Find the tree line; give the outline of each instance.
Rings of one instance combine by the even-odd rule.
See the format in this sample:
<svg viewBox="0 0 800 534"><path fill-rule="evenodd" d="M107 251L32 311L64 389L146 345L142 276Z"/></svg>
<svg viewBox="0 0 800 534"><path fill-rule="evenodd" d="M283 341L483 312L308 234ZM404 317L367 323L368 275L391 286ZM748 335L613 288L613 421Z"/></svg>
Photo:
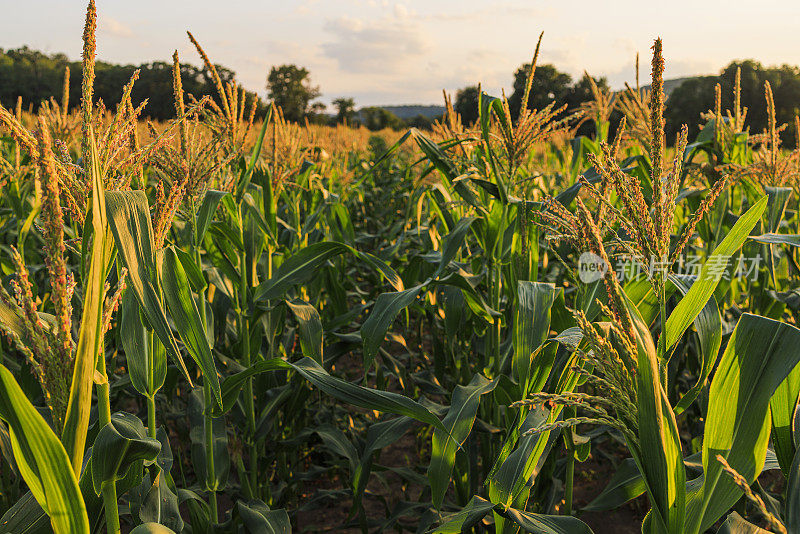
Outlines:
<svg viewBox="0 0 800 534"><path fill-rule="evenodd" d="M741 68L741 103L748 108L748 123L753 132L761 132L768 124L763 82L770 81L775 98L777 123L792 123L800 110L800 68L793 66L766 67L753 59L729 63L718 76L701 76L689 78L671 92L666 103L667 140L673 139L683 123L696 130L700 115L714 107L714 85L721 83L723 109L732 107L733 84L737 68ZM285 119L297 122L361 124L372 130L387 128L402 129L411 126L428 129L434 118L421 115L408 119L401 119L387 109L372 106L357 109L354 99L341 96L332 102L335 113L328 114L324 105L316 100L321 96L321 88L312 84L309 69L295 65L272 66L266 80L268 99L282 108ZM7 108L14 107L19 96L34 111L42 101L62 95L64 68L69 67L74 74L69 83L70 107L80 105L81 62L71 61L63 54L48 54L25 47L15 49L0 50L0 103ZM140 70L139 79L134 86L132 97L135 104L148 100L144 115L152 119L165 120L174 117L172 94L172 64L164 62L152 62L139 65L121 65L97 61L95 95L113 110L121 98L120 88L128 81L136 69ZM549 64L537 65L528 106L538 110L552 103L574 110L583 102L592 98L589 75L577 79ZM181 74L184 90L197 98L206 95L216 98L216 93L206 69L189 64L181 64ZM478 117L478 86L470 86L457 90L453 106L465 123L472 124ZM516 70L509 103L513 117L518 115L525 84L531 65L526 62ZM221 65L215 65L223 82L233 79L235 72ZM248 93L248 102L255 98L259 115L263 115L268 105L254 93ZM599 88L608 90L607 80L603 77L594 79ZM618 122L620 115L616 111L611 118L612 126ZM792 137L788 132L783 132L785 143Z"/></svg>
<svg viewBox="0 0 800 534"><path fill-rule="evenodd" d="M53 97L60 99L62 94L65 68L69 66L71 74L69 82L69 107L73 108L80 105L82 64L78 61L71 61L63 54L48 54L25 47L8 50L0 50L0 103L7 108L15 106L18 97L22 97L25 108L35 111L41 103ZM115 109L122 97L121 88L126 85L136 69L141 71L130 95L135 106L147 99L143 115L151 119L166 120L175 117L172 83L172 63L154 62L137 65L121 65L97 61L95 65L95 95L109 109ZM198 99L205 95L217 97L212 81L205 69L189 64L181 63L181 77L184 91ZM215 65L223 84L235 78L233 71L221 65ZM247 92L248 103L256 99L259 113L263 114L266 109L265 103L254 93Z"/></svg>
<svg viewBox="0 0 800 534"><path fill-rule="evenodd" d="M793 126L796 115L800 114L800 69L796 66L784 65L777 67L766 67L753 59L729 63L718 76L701 76L688 79L673 90L666 102L665 117L666 123L665 134L674 140L682 124L687 123L690 129L690 137L697 132L697 117L702 113L714 108L715 85L719 83L721 87L722 110L733 109L733 95L737 69L741 68L741 106L748 108L746 122L752 133L759 133L768 127L768 115L764 83L769 80L774 97L776 121L778 125L786 124L791 126L781 133L782 143L786 146L795 147L798 133Z"/></svg>

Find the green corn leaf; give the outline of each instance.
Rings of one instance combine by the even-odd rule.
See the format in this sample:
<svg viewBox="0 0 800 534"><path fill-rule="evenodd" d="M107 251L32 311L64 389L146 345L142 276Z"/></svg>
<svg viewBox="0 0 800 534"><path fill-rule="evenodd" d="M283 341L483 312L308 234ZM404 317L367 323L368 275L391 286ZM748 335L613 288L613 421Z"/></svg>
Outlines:
<svg viewBox="0 0 800 534"><path fill-rule="evenodd" d="M202 243L206 233L214 217L214 215L221 200L230 193L224 191L210 190L207 191L197 212L195 233L196 245Z"/></svg>
<svg viewBox="0 0 800 534"><path fill-rule="evenodd" d="M296 362L290 362L277 358L261 361L247 369L229 377L223 383L223 406L228 409L233 406L246 379L264 372L293 369L323 392L341 401L370 410L406 416L447 432L441 421L425 407L413 400L400 394L363 387L332 376L310 357L305 357Z"/></svg>
<svg viewBox="0 0 800 534"><path fill-rule="evenodd" d="M140 420L131 414L120 412L112 415L111 422L102 427L92 448L92 481L96 493L100 494L102 484L115 481L124 477L129 468L136 462L151 461L155 459L161 448L161 443L156 439L147 437L147 432Z"/></svg>
<svg viewBox="0 0 800 534"><path fill-rule="evenodd" d="M292 530L288 514L284 509L271 510L264 502L256 501L245 503L239 500L237 503L237 509L242 520L248 532L254 534L291 534Z"/></svg>
<svg viewBox="0 0 800 534"><path fill-rule="evenodd" d="M443 151L441 147L418 130L412 128L413 137L421 151L422 151L430 162L461 197L466 202L477 209L485 211L478 197L464 180L457 180L458 174L454 164Z"/></svg>
<svg viewBox="0 0 800 534"><path fill-rule="evenodd" d="M667 351L676 343L703 308L711 297L723 273L711 268L717 260L722 259L726 261L741 247L751 231L759 221L767 206L767 197L765 196L740 217L736 223L720 244L716 247L708 261L704 264L698 278L667 319L666 330L666 347Z"/></svg>
<svg viewBox="0 0 800 534"><path fill-rule="evenodd" d="M431 278L437 278L455 257L463 245L470 227L478 219L474 217L465 217L458 221L458 222L451 232L444 237L441 250L441 260L436 270Z"/></svg>
<svg viewBox="0 0 800 534"><path fill-rule="evenodd" d="M470 501L467 506L458 512L444 518L443 524L431 531L431 534L456 534L467 531L483 519L485 515L492 511L514 522L524 532L538 534L592 534L592 530L580 520L574 517L537 514L496 505L478 496L474 496Z"/></svg>
<svg viewBox="0 0 800 534"><path fill-rule="evenodd" d="M770 412L772 420L772 440L776 455L785 477L789 478L790 470L796 450L793 428L794 420L800 395L800 366L796 366L788 376L778 387L770 400Z"/></svg>
<svg viewBox="0 0 800 534"><path fill-rule="evenodd" d="M349 252L366 263L377 271L396 289L403 289L402 281L397 273L382 260L369 253L359 251L349 245L332 241L325 241L312 244L302 249L285 260L276 270L272 277L259 285L255 293L255 300L268 300L280 298L293 286L304 284L316 276L320 267L333 257Z"/></svg>
<svg viewBox="0 0 800 534"><path fill-rule="evenodd" d="M534 429L544 424L554 422L558 417L563 407L557 404L550 411L540 408L529 412L519 430L513 434L520 436L514 449L515 443L509 440L504 447L498 462L502 462L494 468L489 476L489 496L491 501L508 507L517 502L523 502L530 489L529 482L537 473L546 454L558 437L559 433L554 431L524 434L528 430ZM571 369L576 363L576 357L574 353L567 359L553 393L571 392L578 384L578 374Z"/></svg>
<svg viewBox="0 0 800 534"><path fill-rule="evenodd" d="M507 510L497 512L511 520L525 532L537 534L592 534L592 530L578 518L569 516L537 514L512 508Z"/></svg>
<svg viewBox="0 0 800 534"><path fill-rule="evenodd" d="M513 126L509 123L503 108L503 102L501 98L493 97L483 92L479 96L479 119L482 135L490 164L492 168L492 173L497 182L499 197L502 204L508 204L508 195L506 187L502 177L502 173L498 168L492 145L490 141L491 131L491 116L493 112L497 118L500 127L508 133L512 130Z"/></svg>
<svg viewBox="0 0 800 534"><path fill-rule="evenodd" d="M782 221L792 193L792 188L782 187L772 187L766 186L764 189L768 196L768 222L766 228L768 232L777 232ZM770 274L773 284L777 286L776 266L774 261L773 244L767 244L765 248L766 252L767 268Z"/></svg>
<svg viewBox="0 0 800 534"><path fill-rule="evenodd" d="M761 528L749 522L743 518L736 512L732 512L727 518L717 531L717 534L771 534L771 532Z"/></svg>
<svg viewBox="0 0 800 534"><path fill-rule="evenodd" d="M210 385L217 402L221 408L222 400L219 381L213 356L208 341L203 323L183 267L173 247L169 247L163 251L163 257L160 267L160 275L165 299L171 315L181 339L188 349L190 354L202 371L204 377Z"/></svg>
<svg viewBox="0 0 800 534"><path fill-rule="evenodd" d="M157 522L178 532L183 531L185 525L180 513L177 495L173 489L173 484L170 473L174 463L173 455L165 428L159 428L157 432L157 439L161 444L161 448L153 464L145 475L137 491L131 492L141 497L140 501L132 496L131 501L131 516L138 516L139 520L145 523L150 522Z"/></svg>
<svg viewBox="0 0 800 534"><path fill-rule="evenodd" d="M401 136L395 143L390 146L384 154L380 156L364 174L354 181L354 185L357 189L379 166L379 165L385 161L401 147L414 133L414 129L411 129Z"/></svg>
<svg viewBox="0 0 800 534"><path fill-rule="evenodd" d="M21 474L36 500L48 515L54 532L58 534L88 534L90 530L86 507L70 459L60 441L36 409L30 402L8 369L0 364L0 417L8 423L14 455Z"/></svg>
<svg viewBox="0 0 800 534"><path fill-rule="evenodd" d="M188 279L192 289L196 292L199 292L205 289L208 285L203 275L201 266L196 263L193 255L176 247L172 247L178 257Z"/></svg>
<svg viewBox="0 0 800 534"><path fill-rule="evenodd" d="M769 244L781 244L796 247L800 247L800 235L790 234L784 234L768 233L757 236L751 236L750 239L760 243Z"/></svg>
<svg viewBox="0 0 800 534"><path fill-rule="evenodd" d="M286 301L287 306L292 312L299 325L299 337L303 354L307 355L314 359L318 364L323 364L323 329L321 319L319 314L314 306L306 302L297 299L293 301Z"/></svg>
<svg viewBox="0 0 800 534"><path fill-rule="evenodd" d="M696 383L682 397L674 409L676 416L680 414L692 404L706 384L707 380L717 361L721 344L722 332L721 315L716 300L712 295L694 319L694 326L697 331L700 348L700 371ZM625 287L625 294L635 306L646 324L652 325L658 316L660 310L659 305L651 284L648 280L641 279L628 283ZM665 295L668 300L677 291L686 296L695 277L669 275Z"/></svg>
<svg viewBox="0 0 800 534"><path fill-rule="evenodd" d="M24 324L24 320L20 313L25 313L18 307L9 306L6 302L0 301L0 322L5 330L11 331L13 334L21 339L25 339L26 333Z"/></svg>
<svg viewBox="0 0 800 534"><path fill-rule="evenodd" d="M479 117L482 134L487 142L491 133L490 122L492 113L495 113L501 128L507 132L511 131L513 126L508 120L504 112L502 98L497 97L493 97L486 93L480 94L480 102Z"/></svg>
<svg viewBox="0 0 800 534"><path fill-rule="evenodd" d="M250 220L266 238L270 244L277 247L275 233L260 211L260 207L256 205L255 199L249 194L244 196L242 204L246 218L248 215Z"/></svg>
<svg viewBox="0 0 800 534"><path fill-rule="evenodd" d="M535 473L539 459L546 449L548 436L543 439L541 433L527 433L555 418L550 411L541 406L527 412L519 423L513 427L488 477L490 498L499 502L512 503L515 496L515 491L519 490L525 482L518 482L527 475Z"/></svg>
<svg viewBox="0 0 800 534"><path fill-rule="evenodd" d="M165 479L164 473L157 466L153 468L154 478L149 488L146 493L138 514L139 520L146 522L157 522L164 526L171 527L178 532L182 531L184 523L180 514L177 495L170 489Z"/></svg>
<svg viewBox="0 0 800 534"><path fill-rule="evenodd" d="M444 517L442 524L430 532L430 534L458 534L465 532L482 520L486 515L494 509L494 505L490 502L478 496L473 496L469 503L463 508L457 512Z"/></svg>
<svg viewBox="0 0 800 534"><path fill-rule="evenodd" d="M602 492L586 506L581 509L585 511L604 511L614 509L646 492L646 488L639 469L635 461L631 457L622 461Z"/></svg>
<svg viewBox="0 0 800 534"><path fill-rule="evenodd" d="M19 499L0 519L0 534L54 534L48 516L29 491ZM92 478L92 467L91 456L87 454L78 484L85 506L91 532L98 532L100 523L104 523L102 498L95 493ZM123 495L139 483L133 475L117 482L118 495Z"/></svg>
<svg viewBox="0 0 800 534"><path fill-rule="evenodd" d="M722 455L733 468L751 483L764 466L770 427L769 403L775 391L800 361L800 330L788 324L745 313L740 318L721 359L710 389L708 410L703 443L703 459L704 479L700 480L701 485L689 501L685 531L691 534L702 532L720 518L742 496L742 491L722 470L722 466L716 459L717 454Z"/></svg>
<svg viewBox="0 0 800 534"><path fill-rule="evenodd" d="M657 524L656 531L682 534L686 507L685 494L685 470L675 416L660 380L659 362L649 329L630 300L626 302L633 321L637 347L637 400L640 448L629 442L629 448L643 475L652 506L650 517Z"/></svg>
<svg viewBox="0 0 800 534"><path fill-rule="evenodd" d="M423 289L422 284L402 291L384 293L379 295L371 312L361 327L361 332L364 348L364 372L367 373L372 365L376 354L388 331L398 314L416 300Z"/></svg>
<svg viewBox="0 0 800 534"><path fill-rule="evenodd" d="M472 183L483 189L492 196L497 199L501 201L501 196L500 191L497 184L487 180L479 178L470 177L469 180Z"/></svg>
<svg viewBox="0 0 800 534"><path fill-rule="evenodd" d="M343 402L371 410L407 416L430 425L446 433L448 432L440 420L425 407L409 398L396 393L363 387L331 376L318 364L312 359L307 356L297 362L288 364L306 379L323 392Z"/></svg>
<svg viewBox="0 0 800 534"><path fill-rule="evenodd" d="M144 396L151 397L163 386L167 370L166 356L163 350L151 350L150 343L150 337L141 319L139 305L132 292L126 292L122 299L122 315L120 323L120 337L125 353L128 370L128 374L135 389ZM164 349L159 343L158 349Z"/></svg>
<svg viewBox="0 0 800 534"><path fill-rule="evenodd" d="M653 325L660 312L659 302L653 290L652 284L645 278L637 278L625 284L624 291L627 297L636 307L643 320L649 326ZM675 289L674 284L668 283L672 282L674 277L669 277L666 289L666 297L670 298ZM601 279L599 285L605 294L605 287Z"/></svg>
<svg viewBox="0 0 800 534"><path fill-rule="evenodd" d="M638 467L633 458L628 458L622 461L602 492L595 499L581 510L588 511L605 511L615 509L645 493L646 487ZM684 458L684 465L688 471L702 472L702 451ZM768 450L762 473L772 470L780 469L778 462L772 451Z"/></svg>
<svg viewBox="0 0 800 534"><path fill-rule="evenodd" d="M102 177L100 172L93 132L90 126L89 131L91 154L91 163L90 167L92 182L91 227L93 232L91 254L88 276L84 281L85 287L83 307L74 364L67 411L61 440L71 460L75 473L79 475L83 459L91 408L93 379L99 357L106 357L100 352L103 345L102 315L105 296L105 282L108 266L111 260L112 242L107 235L108 220Z"/></svg>
<svg viewBox="0 0 800 534"><path fill-rule="evenodd" d="M475 315L483 319L488 324L493 324L500 315L500 312L492 309L486 302L482 294L475 289L474 282L470 281L466 272L460 270L457 272L452 272L441 278L428 282L428 289L438 286L451 287L460 289L468 307ZM476 277L470 277L474 280Z"/></svg>
<svg viewBox="0 0 800 534"><path fill-rule="evenodd" d="M170 357L175 362L191 386L192 382L170 328L158 293L154 284L157 277L153 244L153 233L147 199L143 191L109 191L106 195L106 206L110 225L121 260L128 271L130 286L150 326L161 341Z"/></svg>
<svg viewBox="0 0 800 534"><path fill-rule="evenodd" d="M235 230L235 226L219 221L212 221L209 226L208 231L212 238L217 238L233 247L238 251L244 251L244 244L242 240L242 236Z"/></svg>
<svg viewBox="0 0 800 534"><path fill-rule="evenodd" d="M374 453L392 444L402 437L411 427L414 420L407 417L400 417L373 424L368 429L363 452L353 471L351 479L351 486L353 493L353 504L349 515L351 519L357 512L361 504L371 471Z"/></svg>
<svg viewBox="0 0 800 534"><path fill-rule="evenodd" d="M318 436L327 450L334 454L346 459L351 473L354 472L358 464L359 454L354 444L347 437L341 429L329 424L322 424L309 430Z"/></svg>
<svg viewBox="0 0 800 534"><path fill-rule="evenodd" d="M770 232L777 232L781 221L783 218L793 191L791 187L765 187L765 191L768 195L769 200L768 219L769 221L767 229Z"/></svg>
<svg viewBox="0 0 800 534"><path fill-rule="evenodd" d="M0 534L53 534L53 527L50 522L49 518L30 491L17 500L0 519ZM93 488L90 493L96 498Z"/></svg>
<svg viewBox="0 0 800 534"><path fill-rule="evenodd" d="M449 485L457 451L466 440L470 433L476 417L481 396L493 390L497 386L498 381L490 381L480 375L475 375L468 386L456 386L453 393L450 407L442 422L447 431L434 430L431 454L431 459L428 469L428 477L431 488L433 505L437 508L441 508L446 491Z"/></svg>
<svg viewBox="0 0 800 534"><path fill-rule="evenodd" d="M347 246L336 242L320 242L312 244L289 257L277 268L272 278L259 285L255 293L255 300L268 300L281 298L288 289L296 285L302 284L310 280L318 274L318 269L331 258L350 250Z"/></svg>
<svg viewBox="0 0 800 534"><path fill-rule="evenodd" d="M525 281L518 281L517 286L517 305L514 311L512 372L521 388L521 398L526 398L529 391L539 392L549 373L536 373L536 384L532 383L532 368L537 365L534 361L534 356L547 337L550 327L551 308L560 290L555 288L554 284Z"/></svg>
<svg viewBox="0 0 800 534"><path fill-rule="evenodd" d="M247 369L226 378L221 385L221 398L222 396L221 410L216 406L213 407L213 416L218 417L231 410L235 404L240 392L246 381L249 378L265 372L291 369L291 365L279 358L267 360L263 360L256 363Z"/></svg>
<svg viewBox="0 0 800 534"><path fill-rule="evenodd" d="M149 523L144 523L136 527L130 531L130 534L176 534L173 530L167 527L157 523L151 522L147 522Z"/></svg>
<svg viewBox="0 0 800 534"><path fill-rule="evenodd" d="M785 524L788 532L796 532L800 531L800 454L795 453L795 455L788 471L787 482L785 510L784 516Z"/></svg>
<svg viewBox="0 0 800 534"><path fill-rule="evenodd" d="M360 259L369 265L375 270L380 273L393 288L398 291L402 291L404 289L403 282L397 272L379 258L367 252L362 251L358 251L350 247L350 250Z"/></svg>
<svg viewBox="0 0 800 534"><path fill-rule="evenodd" d="M677 404L674 410L677 416L692 404L706 384L711 372L718 361L722 338L722 321L719 307L713 294L697 315L694 321L694 326L697 331L700 348L701 368L695 385L688 391L683 396ZM690 289L680 277L670 277L670 283L685 296Z"/></svg>

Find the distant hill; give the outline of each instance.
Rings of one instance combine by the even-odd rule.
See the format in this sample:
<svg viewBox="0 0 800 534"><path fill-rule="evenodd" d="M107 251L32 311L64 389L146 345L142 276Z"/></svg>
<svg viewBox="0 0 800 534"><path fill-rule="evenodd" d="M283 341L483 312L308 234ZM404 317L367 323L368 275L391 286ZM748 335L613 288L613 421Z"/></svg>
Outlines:
<svg viewBox="0 0 800 534"><path fill-rule="evenodd" d="M671 94L673 90L680 86L682 83L696 77L684 77L680 78L677 78L664 81L664 91L667 96Z"/></svg>
<svg viewBox="0 0 800 534"><path fill-rule="evenodd" d="M686 81L698 77L696 76L692 77L684 77L664 80L664 91L665 95L669 96L672 92L674 90ZM643 85L642 88L650 90L650 84L646 85Z"/></svg>
<svg viewBox="0 0 800 534"><path fill-rule="evenodd" d="M437 119L443 115L445 111L445 107L440 105L387 105L383 106L378 106L391 112L401 119L406 120L422 115L430 119ZM679 78L669 79L664 81L664 93L668 96L678 87L684 82L695 77L683 77ZM649 89L650 85L642 85L642 88Z"/></svg>
<svg viewBox="0 0 800 534"><path fill-rule="evenodd" d="M389 111L401 119L406 120L422 115L430 119L438 118L444 114L445 110L444 106L436 105L398 105L394 106L379 106Z"/></svg>

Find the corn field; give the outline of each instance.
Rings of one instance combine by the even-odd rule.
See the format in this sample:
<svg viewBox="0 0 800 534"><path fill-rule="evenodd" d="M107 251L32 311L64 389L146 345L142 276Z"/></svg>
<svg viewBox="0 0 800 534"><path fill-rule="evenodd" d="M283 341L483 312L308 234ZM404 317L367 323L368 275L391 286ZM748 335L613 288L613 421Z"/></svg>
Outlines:
<svg viewBox="0 0 800 534"><path fill-rule="evenodd" d="M429 133L414 129L400 134L289 123L274 105L262 121L240 85L222 82L199 40L188 34L217 91L199 100L184 95L178 53L173 54L175 119L158 125L142 119L147 103L132 103L133 75L116 110L93 98L96 10L92 0L85 15L81 105L70 108L67 90L32 113L0 107L0 393L0 533L286 533L290 532L701 533L800 532L800 413L800 291L800 124L776 125L772 89L765 84L768 130L751 133L735 87L732 110L722 109L719 85L715 107L697 119L701 133L689 140L686 125L676 140L665 140L662 42L653 41L651 85L613 93L598 89L579 109L527 108L541 35L518 118L504 98L480 95L478 122L464 125L445 94L446 114ZM625 116L610 138L612 110ZM575 135L585 122L595 127L591 137ZM781 134L797 137L797 146L781 146Z"/></svg>

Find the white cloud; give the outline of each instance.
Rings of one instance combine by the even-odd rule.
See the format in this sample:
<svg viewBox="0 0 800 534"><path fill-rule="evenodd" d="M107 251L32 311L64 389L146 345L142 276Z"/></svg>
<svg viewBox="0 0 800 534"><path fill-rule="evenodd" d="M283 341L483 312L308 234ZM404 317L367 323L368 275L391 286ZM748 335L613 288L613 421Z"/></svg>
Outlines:
<svg viewBox="0 0 800 534"><path fill-rule="evenodd" d="M554 11L551 7L539 6L516 5L508 2L492 3L487 6L474 9L466 9L455 11L436 12L425 15L425 19L438 22L469 23L484 24L488 21L498 22L503 19L513 19L520 20L524 19L543 18L552 15Z"/></svg>
<svg viewBox="0 0 800 534"><path fill-rule="evenodd" d="M405 67L409 66L413 61L421 58L429 47L422 31L408 22L392 20L381 20L371 21L367 24L356 18L340 17L325 24L325 30L333 36L332 40L322 44L321 48L325 56L336 61L342 71L350 73L371 73L378 77L384 74L396 74Z"/></svg>
<svg viewBox="0 0 800 534"><path fill-rule="evenodd" d="M408 17L409 13L408 9L405 5L397 3L399 4L395 4L394 9L395 16L399 19L404 19Z"/></svg>
<svg viewBox="0 0 800 534"><path fill-rule="evenodd" d="M105 34L113 36L126 38L133 37L134 33L131 28L118 20L106 15L100 14L98 22L98 30L101 34Z"/></svg>
<svg viewBox="0 0 800 534"><path fill-rule="evenodd" d="M214 61L232 68L247 88L262 91L269 66L291 63L307 67L326 97L355 96L358 105L441 101L441 87L450 91L479 82L493 95L510 89L515 69L530 60L540 31L545 30L540 59L578 78L586 68L593 76L606 76L614 89L634 80L633 64L636 51L641 53L641 83L649 83L650 45L657 34L664 38L668 78L697 74L712 74L733 59L753 57L767 64L800 63L800 57L791 27L800 14L800 2L765 0L756 16L740 5L720 11L721 0L692 4L694 17L685 18L680 9L664 11L659 4L617 0L613 9L602 3L579 0L562 9L552 2L521 0L460 0L456 1L404 0L297 0L289 2L242 0L237 10L215 10L213 0L196 0L197 9L186 11L184 2L138 0L135 7L123 2L101 2L99 54L106 61L133 63L168 59L172 49L179 48L182 61L197 65L201 62L182 31L192 29ZM14 2L12 18L21 22L0 33L0 47L11 48L27 44L41 49L66 52L73 58L79 57L84 13L70 2L53 2L52 16L43 21L36 2ZM143 13L158 11L159 17L147 17Z"/></svg>

